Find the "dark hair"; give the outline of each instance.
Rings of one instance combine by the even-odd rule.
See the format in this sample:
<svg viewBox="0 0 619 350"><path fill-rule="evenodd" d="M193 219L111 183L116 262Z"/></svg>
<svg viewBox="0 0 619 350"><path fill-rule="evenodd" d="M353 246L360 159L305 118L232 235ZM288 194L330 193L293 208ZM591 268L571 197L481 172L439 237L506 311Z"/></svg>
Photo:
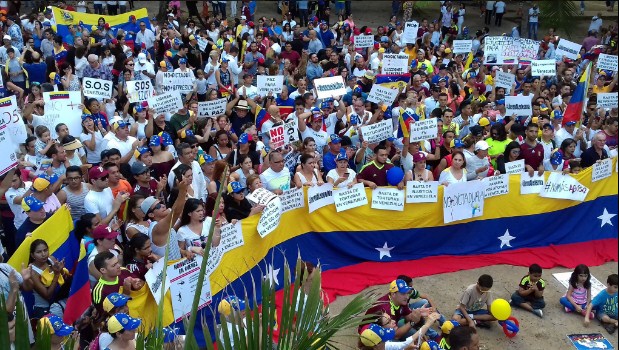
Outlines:
<svg viewBox="0 0 619 350"><path fill-rule="evenodd" d="M204 204L201 199L193 198L188 198L184 206L179 225L182 226L186 225L190 223L190 220L188 216L190 213L196 210L201 206L205 207L204 206Z"/></svg>
<svg viewBox="0 0 619 350"><path fill-rule="evenodd" d="M106 261L111 259L115 257L115 256L112 252L108 251L104 251L97 254L94 259L94 265L96 269L100 272L101 269L106 267Z"/></svg>
<svg viewBox="0 0 619 350"><path fill-rule="evenodd" d="M529 123L526 128L527 130L533 127L534 128L539 129L539 125L534 123Z"/></svg>
<svg viewBox="0 0 619 350"><path fill-rule="evenodd" d="M591 286L591 276L589 268L584 264L580 264L575 267L575 268L570 277L569 281L570 285L574 288L577 288L577 284L579 275L582 274L587 274L587 279L583 284L584 288L589 289Z"/></svg>
<svg viewBox="0 0 619 350"><path fill-rule="evenodd" d="M92 226L92 221L97 215L93 213L84 213L75 223L74 233L76 238L80 241L88 234Z"/></svg>
<svg viewBox="0 0 619 350"><path fill-rule="evenodd" d="M103 164L103 168L106 170L108 170L113 167L118 167L119 169L119 167L116 163L110 162L105 162L107 163ZM109 155L108 156L109 158Z"/></svg>
<svg viewBox="0 0 619 350"><path fill-rule="evenodd" d="M560 146L560 148L564 156L565 156L565 152L568 147L572 144L577 144L575 140L571 138L567 138L563 140Z"/></svg>
<svg viewBox="0 0 619 350"><path fill-rule="evenodd" d="M212 193L207 196L207 197L205 205L205 215L210 217L212 216L214 211L215 211L215 204L217 196L217 193ZM221 215L225 218L225 214L223 211ZM221 203L223 203L223 197ZM217 210L218 212L218 207Z"/></svg>
<svg viewBox="0 0 619 350"><path fill-rule="evenodd" d="M449 337L450 347L455 350L459 350L463 347L467 347L471 345L472 341L472 336L477 333L476 328L465 326L460 327L456 327L451 330Z"/></svg>
<svg viewBox="0 0 619 350"><path fill-rule="evenodd" d="M137 255L135 250L141 250L144 246L150 239L146 234L138 233L132 237L127 243L124 248L123 255L123 259L126 265L132 261Z"/></svg>
<svg viewBox="0 0 619 350"><path fill-rule="evenodd" d="M176 150L179 157L183 155L183 150L188 148L191 149L191 145L185 142L181 142L176 146Z"/></svg>
<svg viewBox="0 0 619 350"><path fill-rule="evenodd" d="M145 199L145 197L139 194L134 194L129 197L129 199L126 208L126 219L125 217L126 222L128 222L137 221L142 220L136 216L131 209L137 206L137 202L141 199Z"/></svg>
<svg viewBox="0 0 619 350"><path fill-rule="evenodd" d="M59 152L58 147L62 147L62 145L58 143L55 143L51 145L45 155L47 158L51 158Z"/></svg>
<svg viewBox="0 0 619 350"><path fill-rule="evenodd" d="M307 153L303 153L300 158L301 165L302 164L304 164L309 160L316 157L315 156L314 154Z"/></svg>
<svg viewBox="0 0 619 350"><path fill-rule="evenodd" d="M30 248L29 259L28 263L32 263L34 259L33 260L32 255L39 245L44 245L49 248L49 247L46 241L41 239L36 239L30 244Z"/></svg>
<svg viewBox="0 0 619 350"><path fill-rule="evenodd" d="M189 166L181 163L180 165L173 170L174 174L175 174L176 180L180 182L182 180L182 176L189 170L192 170L192 167Z"/></svg>
<svg viewBox="0 0 619 350"><path fill-rule="evenodd" d="M215 135L214 140L216 144L219 142L219 137L222 135L226 135L228 138L228 142L226 145L227 147L232 148L232 143L228 134L225 130L220 130L215 133Z"/></svg>
<svg viewBox="0 0 619 350"><path fill-rule="evenodd" d="M499 141L505 141L507 138L507 133L502 123L496 123L491 126L490 131L492 136L492 131L496 130L498 135L496 139L493 138L494 140Z"/></svg>
<svg viewBox="0 0 619 350"><path fill-rule="evenodd" d="M529 266L529 274L541 274L542 272L542 268L540 265L536 264L533 264Z"/></svg>
<svg viewBox="0 0 619 350"><path fill-rule="evenodd" d="M315 267L315 266L312 262L306 261L302 261L301 264L302 264L299 276L299 284L302 285L303 281L306 277L306 272L308 276L314 271Z"/></svg>
<svg viewBox="0 0 619 350"><path fill-rule="evenodd" d="M505 150L503 154L505 158L506 162L509 158L509 155L512 149L520 149L520 145L517 141L513 141L506 145Z"/></svg>
<svg viewBox="0 0 619 350"><path fill-rule="evenodd" d="M454 159L456 155L460 155L463 159L463 162L462 169L466 168L466 157L465 157L463 152L461 151L453 151L452 154L452 160Z"/></svg>
<svg viewBox="0 0 619 350"><path fill-rule="evenodd" d="M611 286L615 286L619 285L619 275L617 274L612 274L608 276L607 280L607 284Z"/></svg>
<svg viewBox="0 0 619 350"><path fill-rule="evenodd" d="M479 286L482 287L490 289L493 285L493 277L487 274L484 274L479 277L478 282Z"/></svg>
<svg viewBox="0 0 619 350"><path fill-rule="evenodd" d="M373 151L376 155L380 150L385 150L386 152L386 146L384 145L380 145L380 144L376 146L373 150Z"/></svg>
<svg viewBox="0 0 619 350"><path fill-rule="evenodd" d="M83 175L81 168L78 166L68 166L70 167L66 168L65 174L71 172L77 172L81 175Z"/></svg>

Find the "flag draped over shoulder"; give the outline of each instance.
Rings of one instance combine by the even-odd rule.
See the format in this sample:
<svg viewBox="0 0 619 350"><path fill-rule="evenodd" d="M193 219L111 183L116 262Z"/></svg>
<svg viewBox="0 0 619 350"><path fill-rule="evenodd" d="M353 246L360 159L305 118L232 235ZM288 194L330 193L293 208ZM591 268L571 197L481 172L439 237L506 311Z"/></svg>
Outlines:
<svg viewBox="0 0 619 350"><path fill-rule="evenodd" d="M591 70L592 63L588 63L587 67L581 76L568 105L567 106L563 116L562 124L564 125L568 122L579 122L582 114L589 85Z"/></svg>
<svg viewBox="0 0 619 350"><path fill-rule="evenodd" d="M465 63L464 70L465 70L469 69L473 61L474 57L474 56L473 52L470 52L467 57L467 59Z"/></svg>
<svg viewBox="0 0 619 350"><path fill-rule="evenodd" d="M263 124L267 121L271 119L271 117L267 110L258 106L255 121L256 127L259 132L262 128Z"/></svg>

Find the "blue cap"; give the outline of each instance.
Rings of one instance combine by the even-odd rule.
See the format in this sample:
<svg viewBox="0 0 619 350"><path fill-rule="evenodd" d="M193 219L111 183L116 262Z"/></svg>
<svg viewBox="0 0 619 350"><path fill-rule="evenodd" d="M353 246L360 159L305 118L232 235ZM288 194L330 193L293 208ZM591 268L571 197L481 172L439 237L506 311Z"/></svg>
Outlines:
<svg viewBox="0 0 619 350"><path fill-rule="evenodd" d="M250 140L251 138L249 134L245 133L244 133L240 135L238 139L238 144L247 144Z"/></svg>
<svg viewBox="0 0 619 350"><path fill-rule="evenodd" d="M42 209L45 203L32 196L27 196L22 199L21 208L26 212L34 211L38 211Z"/></svg>
<svg viewBox="0 0 619 350"><path fill-rule="evenodd" d="M134 113L136 113L144 111L145 109L141 104L137 104L136 106L135 104L133 111L134 109Z"/></svg>
<svg viewBox="0 0 619 350"><path fill-rule="evenodd" d="M551 117L555 119L559 119L563 118L563 115L561 111L559 110L553 110L551 113Z"/></svg>
<svg viewBox="0 0 619 350"><path fill-rule="evenodd" d="M550 129L554 131L555 129L553 125L549 123L547 123L543 125L542 128L542 129L546 129L546 128Z"/></svg>
<svg viewBox="0 0 619 350"><path fill-rule="evenodd" d="M337 155L335 160L338 161L344 160L348 161L348 157L347 157L346 153L338 153L338 155Z"/></svg>
<svg viewBox="0 0 619 350"><path fill-rule="evenodd" d="M232 181L228 186L228 192L231 193L240 193L244 191L245 189L241 183L236 181Z"/></svg>
<svg viewBox="0 0 619 350"><path fill-rule="evenodd" d="M387 140L388 141L392 142L396 140L396 138L394 137L388 137Z"/></svg>
<svg viewBox="0 0 619 350"><path fill-rule="evenodd" d="M360 342L364 345L369 347L373 347L378 345L381 343L389 341L395 338L395 328L386 328L379 325L375 323L368 325L363 327L363 330L360 335Z"/></svg>
<svg viewBox="0 0 619 350"><path fill-rule="evenodd" d="M331 108L331 104L327 101L323 101L320 106L320 109L324 109Z"/></svg>
<svg viewBox="0 0 619 350"><path fill-rule="evenodd" d="M328 142L336 144L341 142L341 138L336 134L331 134L329 137Z"/></svg>
<svg viewBox="0 0 619 350"><path fill-rule="evenodd" d="M161 146L162 142L162 138L161 137L157 135L153 135L150 139L149 144L149 146Z"/></svg>
<svg viewBox="0 0 619 350"><path fill-rule="evenodd" d="M567 126L571 126L576 124L576 121L569 121L564 124Z"/></svg>
<svg viewBox="0 0 619 350"><path fill-rule="evenodd" d="M408 286L409 285L405 281L401 279L397 279L397 280L392 281L390 285L389 292L393 292L408 293L412 290L412 287Z"/></svg>
<svg viewBox="0 0 619 350"><path fill-rule="evenodd" d="M137 329L141 324L141 320L132 317L124 313L119 313L112 316L108 319L107 324L108 332L111 334L117 333L124 330L128 330L128 331Z"/></svg>
<svg viewBox="0 0 619 350"><path fill-rule="evenodd" d="M216 160L208 154L201 154L198 159L199 165L208 164L215 162Z"/></svg>
<svg viewBox="0 0 619 350"><path fill-rule="evenodd" d="M453 147L458 148L464 148L465 145L464 144L460 139L456 138L454 139L453 140L453 145L454 143Z"/></svg>
<svg viewBox="0 0 619 350"><path fill-rule="evenodd" d="M127 303L131 298L131 297L125 295L120 293L111 293L104 299L102 303L103 309L107 312L108 312L117 307L125 306Z"/></svg>
<svg viewBox="0 0 619 350"><path fill-rule="evenodd" d="M71 326L64 323L61 317L52 314L48 314L42 318L40 322L45 325L51 328L50 331L53 331L53 334L60 337L64 337L70 335L74 331L74 327Z"/></svg>
<svg viewBox="0 0 619 350"><path fill-rule="evenodd" d="M57 174L54 173L50 175L43 173L38 176L38 178L41 178L46 180L49 181L50 184L53 184L57 182L59 178Z"/></svg>
<svg viewBox="0 0 619 350"><path fill-rule="evenodd" d="M221 60L222 64L224 62L228 62L231 61L227 58L222 58Z"/></svg>
<svg viewBox="0 0 619 350"><path fill-rule="evenodd" d="M187 59L185 58L180 58L178 61L179 64L185 64L187 63Z"/></svg>
<svg viewBox="0 0 619 350"><path fill-rule="evenodd" d="M500 99L496 101L496 105L505 105L505 101L504 99Z"/></svg>
<svg viewBox="0 0 619 350"><path fill-rule="evenodd" d="M563 163L563 156L561 152L557 151L556 151L552 153L550 159L550 163L553 165L559 165Z"/></svg>
<svg viewBox="0 0 619 350"><path fill-rule="evenodd" d="M318 114L322 115L322 111L317 107L313 107L311 110L312 115L317 114Z"/></svg>
<svg viewBox="0 0 619 350"><path fill-rule="evenodd" d="M380 40L381 40L381 43L387 43L389 42L389 38L386 36L382 36Z"/></svg>
<svg viewBox="0 0 619 350"><path fill-rule="evenodd" d="M159 135L161 138L163 147L164 146L169 146L174 144L174 143L169 133L165 132L160 132Z"/></svg>
<svg viewBox="0 0 619 350"><path fill-rule="evenodd" d="M90 119L94 121L94 117L92 115L88 114L84 114L81 116L82 122L86 120L86 119Z"/></svg>

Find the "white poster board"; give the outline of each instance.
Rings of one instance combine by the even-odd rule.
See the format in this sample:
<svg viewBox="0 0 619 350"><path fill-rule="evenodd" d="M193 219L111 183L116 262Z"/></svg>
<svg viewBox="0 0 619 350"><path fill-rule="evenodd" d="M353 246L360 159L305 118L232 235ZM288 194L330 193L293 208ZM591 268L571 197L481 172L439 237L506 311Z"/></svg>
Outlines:
<svg viewBox="0 0 619 350"><path fill-rule="evenodd" d="M372 191L372 197L371 208L374 209L384 210L399 211L404 211L405 195L405 191L394 188L378 187Z"/></svg>
<svg viewBox="0 0 619 350"><path fill-rule="evenodd" d="M520 195L527 194L531 194L540 193L545 184L545 178L543 174L541 176L535 171L533 176L530 176L528 172L524 172L520 174L521 181L520 182L521 186L520 187Z"/></svg>
<svg viewBox="0 0 619 350"><path fill-rule="evenodd" d="M25 142L28 136L25 124L20 110L17 103L16 96L15 95L4 98L0 98L0 125L7 125L8 129L8 134L15 144L15 150L19 149L19 144ZM2 148L6 150L11 148Z"/></svg>
<svg viewBox="0 0 619 350"><path fill-rule="evenodd" d="M190 70L185 72L163 72L163 82L161 87L163 92L172 92L189 93L193 91L193 87L194 79L193 74Z"/></svg>
<svg viewBox="0 0 619 350"><path fill-rule="evenodd" d="M619 71L618 70L618 56L605 54L603 54L603 53L599 55L597 63L597 69L609 70L615 72Z"/></svg>
<svg viewBox="0 0 619 350"><path fill-rule="evenodd" d="M164 265L164 259L160 259L151 265L153 266L146 272L145 277L145 281L148 285L151 293L158 305L161 299L161 288L163 285L162 281L163 277ZM165 288L166 292L170 289L170 284L169 275L166 275Z"/></svg>
<svg viewBox="0 0 619 350"><path fill-rule="evenodd" d="M267 96L270 91L274 97L277 94L281 93L283 85L283 75L270 76L268 75L257 75L257 84L258 94L262 96Z"/></svg>
<svg viewBox="0 0 619 350"><path fill-rule="evenodd" d="M203 118L207 117L212 118L225 114L226 112L227 99L223 98L211 101L198 102L198 118Z"/></svg>
<svg viewBox="0 0 619 350"><path fill-rule="evenodd" d="M294 188L290 190L285 192L279 196L282 206L282 214L289 211L305 207L305 198L303 188Z"/></svg>
<svg viewBox="0 0 619 350"><path fill-rule="evenodd" d="M284 124L285 129L285 133L287 140L288 143L296 142L297 141L301 141L298 130L298 119L296 118L291 118L289 121Z"/></svg>
<svg viewBox="0 0 619 350"><path fill-rule="evenodd" d="M321 186L313 186L309 187L307 192L309 213L311 213L318 209L323 207L334 203L333 194L333 184L326 183Z"/></svg>
<svg viewBox="0 0 619 350"><path fill-rule="evenodd" d="M393 137L393 123L389 118L380 122L368 125L365 125L360 128L363 140L369 143L376 143L385 140L390 137Z"/></svg>
<svg viewBox="0 0 619 350"><path fill-rule="evenodd" d="M579 201L584 201L589 191L587 187L581 184L575 179L568 175L557 172L551 172L547 180L545 185L540 192L540 196L547 198L565 199Z"/></svg>
<svg viewBox="0 0 619 350"><path fill-rule="evenodd" d="M346 85L344 81L342 76L335 76L333 77L329 77L317 79L313 81L316 94L317 99L333 98L338 97L346 94Z"/></svg>
<svg viewBox="0 0 619 350"><path fill-rule="evenodd" d="M281 216L282 210L282 206L280 198L276 197L267 203L265 207L260 218L257 226L257 230L260 236L263 238L275 230L279 224Z"/></svg>
<svg viewBox="0 0 619 350"><path fill-rule="evenodd" d="M350 188L339 189L333 190L333 194L335 206L338 213L347 210L362 206L369 204L368 203L367 195L363 184L358 183Z"/></svg>
<svg viewBox="0 0 619 350"><path fill-rule="evenodd" d="M591 285L591 292L592 298L602 291L606 289L606 285L598 280L595 276L591 275L590 279ZM564 287L566 291L569 287L569 281L571 277L572 271L556 273L552 274L559 283Z"/></svg>
<svg viewBox="0 0 619 350"><path fill-rule="evenodd" d="M126 82L127 87L127 91L129 102L134 103L146 101L154 95L154 90L152 84L149 80L137 80Z"/></svg>
<svg viewBox="0 0 619 350"><path fill-rule="evenodd" d="M113 89L113 82L108 80L85 77L84 76L82 84L83 92L84 96L96 98L109 99L112 97Z"/></svg>
<svg viewBox="0 0 619 350"><path fill-rule="evenodd" d="M365 48L372 47L374 44L374 36L372 35L357 35L359 36L354 36L354 44L355 48Z"/></svg>
<svg viewBox="0 0 619 350"><path fill-rule="evenodd" d="M479 180L475 180L462 183L455 183L445 187L443 193L443 209L444 223L448 223L482 216L484 207L485 191L487 183Z"/></svg>
<svg viewBox="0 0 619 350"><path fill-rule="evenodd" d="M531 63L531 74L538 77L545 76L547 77L556 75L556 60L533 60Z"/></svg>
<svg viewBox="0 0 619 350"><path fill-rule="evenodd" d="M525 172L525 163L524 159L520 159L515 161L505 163L505 168L506 174L520 174L524 172Z"/></svg>
<svg viewBox="0 0 619 350"><path fill-rule="evenodd" d="M410 43L414 44L416 41L418 33L419 27L419 23L415 21L410 21L412 22L405 22L403 34L401 40L403 45Z"/></svg>
<svg viewBox="0 0 619 350"><path fill-rule="evenodd" d="M564 56L572 60L576 60L582 46L581 44L572 42L566 39L561 38L557 46L555 53L557 59L561 59Z"/></svg>
<svg viewBox="0 0 619 350"><path fill-rule="evenodd" d="M183 109L183 102L179 92L170 92L151 97L147 100L149 108L155 110L157 114L165 113L169 113L173 114L177 112L181 109Z"/></svg>
<svg viewBox="0 0 619 350"><path fill-rule="evenodd" d="M494 176L487 177L482 180L488 183L485 194L485 198L488 198L508 194L509 190L509 174L503 174Z"/></svg>
<svg viewBox="0 0 619 350"><path fill-rule="evenodd" d="M0 159L0 176L6 173L18 165L19 160L16 155L15 151L15 146L10 135L9 125L5 124L0 125L0 148L4 150L3 155Z"/></svg>
<svg viewBox="0 0 619 350"><path fill-rule="evenodd" d="M436 203L438 200L438 181L423 182L417 181L407 181L406 186L406 203Z"/></svg>
<svg viewBox="0 0 619 350"><path fill-rule="evenodd" d="M612 158L607 158L593 164L592 169L592 174L591 182L596 182L611 176L612 174Z"/></svg>
<svg viewBox="0 0 619 350"><path fill-rule="evenodd" d="M404 74L408 73L408 58L409 58L407 54L400 53L400 54L383 54L382 68L381 72L382 74L397 75Z"/></svg>
<svg viewBox="0 0 619 350"><path fill-rule="evenodd" d="M506 95L510 94L512 88L515 81L515 75L511 73L505 72L499 70L496 72L495 81L495 87L501 87L505 88L506 92Z"/></svg>
<svg viewBox="0 0 619 350"><path fill-rule="evenodd" d="M491 65L496 65L515 64L519 62L524 65L528 65L532 60L537 58L539 47L539 41L523 38L516 38L505 36L489 36L484 39L484 64Z"/></svg>
<svg viewBox="0 0 619 350"><path fill-rule="evenodd" d="M373 84L370 92L366 100L367 101L377 103L377 104L382 102L385 105L391 106L393 104L399 93L399 90L382 86L378 84Z"/></svg>
<svg viewBox="0 0 619 350"><path fill-rule="evenodd" d="M235 223L236 224L229 223L222 226L220 230L221 234L221 238L220 242L219 247L224 254L236 248L240 247L244 245L244 241L241 224L240 220Z"/></svg>
<svg viewBox="0 0 619 350"><path fill-rule="evenodd" d="M618 93L616 92L613 92L609 93L598 93L597 96L597 103L598 107L607 108L611 108L618 107Z"/></svg>
<svg viewBox="0 0 619 350"><path fill-rule="evenodd" d="M273 148L276 149L280 148L286 145L288 140L287 136L285 132L285 126L283 125L279 125L271 128L269 131L270 142L271 142Z"/></svg>
<svg viewBox="0 0 619 350"><path fill-rule="evenodd" d="M464 53L468 53L472 51L472 40L454 40L453 43L452 52L455 54Z"/></svg>
<svg viewBox="0 0 619 350"><path fill-rule="evenodd" d="M43 125L47 126L53 139L57 138L55 130L55 126L60 123L65 123L67 126L71 135L78 139L82 131L81 117L82 113L80 106L82 103L81 91L52 91L50 92L43 92L43 99L45 103L45 112ZM35 127L39 125L36 121L32 123Z"/></svg>
<svg viewBox="0 0 619 350"><path fill-rule="evenodd" d="M425 140L429 140L437 137L438 133L437 118L428 118L428 119L417 121L411 124L410 129L410 142L417 142Z"/></svg>
<svg viewBox="0 0 619 350"><path fill-rule="evenodd" d="M510 116L515 114L517 116L532 116L532 101L530 96L506 96L505 101L506 115Z"/></svg>
<svg viewBox="0 0 619 350"><path fill-rule="evenodd" d="M197 290L198 278L202 262L202 257L196 254L193 260L188 260L184 258L177 262L167 267L167 272L170 282L170 291L175 322L180 322L183 318L191 313L194 296ZM198 304L198 311L209 305L212 301L210 282L210 278L204 278L200 295L200 300Z"/></svg>

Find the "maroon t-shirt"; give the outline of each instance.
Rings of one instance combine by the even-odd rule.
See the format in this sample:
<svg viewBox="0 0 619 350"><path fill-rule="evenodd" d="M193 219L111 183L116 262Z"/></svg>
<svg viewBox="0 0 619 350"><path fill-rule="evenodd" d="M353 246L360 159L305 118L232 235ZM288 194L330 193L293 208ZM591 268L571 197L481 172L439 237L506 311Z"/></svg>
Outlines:
<svg viewBox="0 0 619 350"><path fill-rule="evenodd" d="M388 186L387 175L387 171L393 167L393 164L389 163L384 164L381 169L379 166L374 160L364 166L356 177L360 180L372 181L378 186Z"/></svg>
<svg viewBox="0 0 619 350"><path fill-rule="evenodd" d="M127 269L121 268L121 273L115 282L107 282L100 279L91 292L92 296L92 301L96 308L98 312L103 312L102 304L104 299L109 295L113 293L120 293L120 289L123 285L125 278L130 277L130 273Z"/></svg>
<svg viewBox="0 0 619 350"><path fill-rule="evenodd" d="M367 316L373 314L379 316L385 313L389 314L392 320L396 321L396 324L399 320L403 319L412 312L408 305L403 306L399 306L398 308L392 306L390 298L390 294L388 293L377 300L377 305L369 309L366 313ZM362 329L361 325L358 329L360 333Z"/></svg>
<svg viewBox="0 0 619 350"><path fill-rule="evenodd" d="M536 171L544 159L544 148L542 144L538 142L535 147L532 147L525 142L520 146L521 150L519 159L524 159L526 165L530 165Z"/></svg>

